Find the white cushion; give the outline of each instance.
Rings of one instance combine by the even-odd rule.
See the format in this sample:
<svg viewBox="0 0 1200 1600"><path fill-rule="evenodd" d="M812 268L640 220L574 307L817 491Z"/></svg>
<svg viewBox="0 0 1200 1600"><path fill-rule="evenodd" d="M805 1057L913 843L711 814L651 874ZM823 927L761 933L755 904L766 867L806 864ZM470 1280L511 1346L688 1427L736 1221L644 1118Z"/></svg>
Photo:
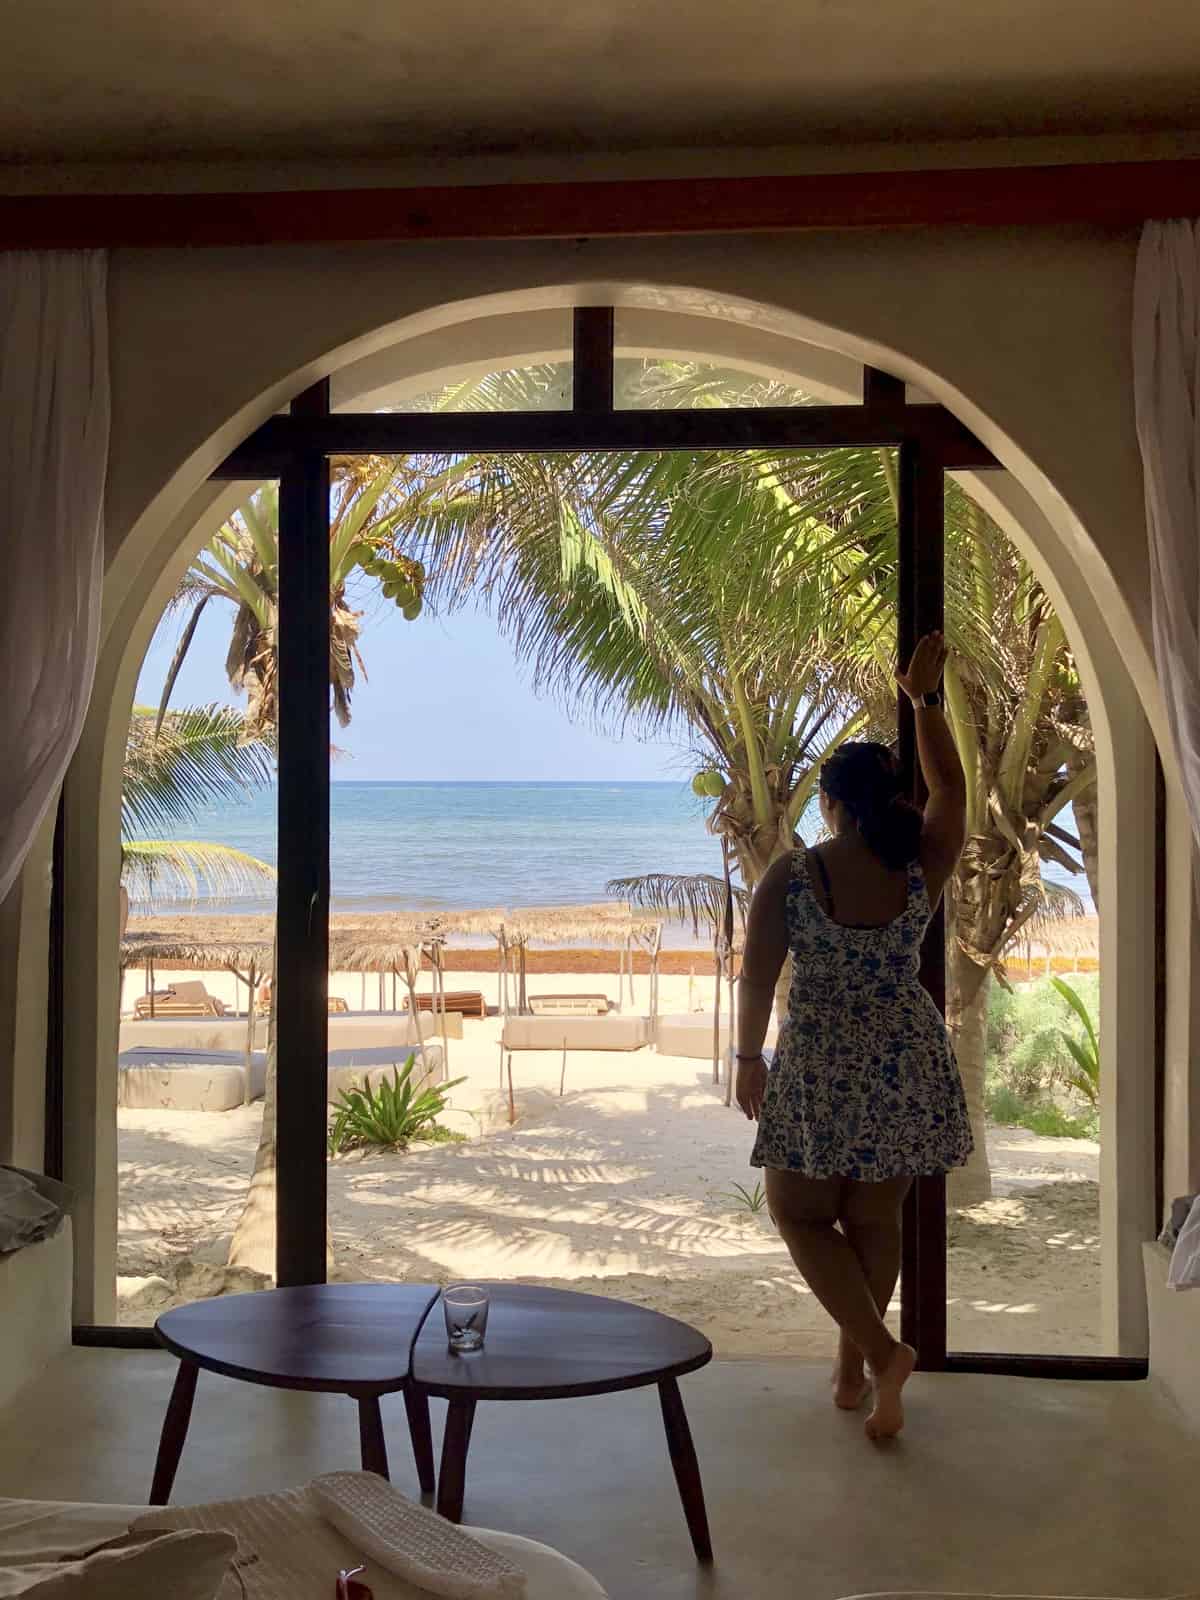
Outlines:
<svg viewBox="0 0 1200 1600"><path fill-rule="evenodd" d="M561 1050L565 1047L570 1051L637 1050L647 1043L647 1018L637 1016L609 1015L598 1017L574 1016L517 1016L506 1019L502 1032L502 1043L507 1050Z"/></svg>

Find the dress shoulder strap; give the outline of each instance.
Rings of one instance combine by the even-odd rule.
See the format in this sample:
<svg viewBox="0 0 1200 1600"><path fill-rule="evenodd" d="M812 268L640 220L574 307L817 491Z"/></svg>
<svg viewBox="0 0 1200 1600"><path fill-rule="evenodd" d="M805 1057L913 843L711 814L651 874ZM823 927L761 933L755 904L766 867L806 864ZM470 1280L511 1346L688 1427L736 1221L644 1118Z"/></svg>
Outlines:
<svg viewBox="0 0 1200 1600"><path fill-rule="evenodd" d="M823 859L817 850L811 849L805 853L815 862L824 890L827 912L831 920L835 918L834 896L831 882L827 867Z"/></svg>

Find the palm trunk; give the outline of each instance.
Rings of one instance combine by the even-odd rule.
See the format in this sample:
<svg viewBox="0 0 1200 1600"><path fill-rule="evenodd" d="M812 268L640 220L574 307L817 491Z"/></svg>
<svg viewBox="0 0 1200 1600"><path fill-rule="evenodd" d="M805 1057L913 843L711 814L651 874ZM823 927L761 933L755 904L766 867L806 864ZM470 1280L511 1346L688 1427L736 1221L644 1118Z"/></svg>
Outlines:
<svg viewBox="0 0 1200 1600"><path fill-rule="evenodd" d="M267 1055L267 1066L262 1125L249 1191L230 1246L228 1266L249 1268L274 1280L275 1274L276 1215L276 1116L277 1055L274 1022L275 989L272 985L272 1014Z"/></svg>
<svg viewBox="0 0 1200 1600"><path fill-rule="evenodd" d="M1098 855L1099 846L1098 831L1098 786L1094 783L1075 799L1072 805L1085 873L1094 905L1099 909Z"/></svg>
<svg viewBox="0 0 1200 1600"><path fill-rule="evenodd" d="M963 1085L976 1148L966 1166L954 1170L949 1177L948 1197L951 1207L973 1206L992 1197L992 1185L986 1138L985 1088L987 1011L992 979L991 971L972 962L960 949L950 948L947 963L947 1022Z"/></svg>

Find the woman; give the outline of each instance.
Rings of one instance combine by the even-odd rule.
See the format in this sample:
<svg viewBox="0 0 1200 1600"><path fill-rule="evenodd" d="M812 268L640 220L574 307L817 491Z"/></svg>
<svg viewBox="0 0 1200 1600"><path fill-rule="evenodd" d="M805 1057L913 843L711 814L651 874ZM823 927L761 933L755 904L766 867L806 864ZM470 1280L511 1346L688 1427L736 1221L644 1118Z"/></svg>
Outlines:
<svg viewBox="0 0 1200 1600"><path fill-rule="evenodd" d="M966 787L937 691L947 651L940 633L922 638L898 683L914 704L918 754L929 797L922 813L904 800L895 759L880 743L845 743L821 766L820 807L831 837L814 849L800 849L771 865L751 900L739 993L737 1101L759 1127L750 1164L764 1168L770 1213L800 1273L841 1330L833 1396L839 1407L857 1410L869 1393L864 1361L874 1383L874 1404L865 1428L871 1439L892 1437L903 1427L902 1390L915 1364L915 1351L894 1338L883 1321L899 1272L901 1207L914 1176L942 1173L966 1161L973 1145L962 1089L942 1017L917 978L921 940L963 846ZM779 973L789 948L794 959L788 1014L770 1072L761 1054Z"/></svg>

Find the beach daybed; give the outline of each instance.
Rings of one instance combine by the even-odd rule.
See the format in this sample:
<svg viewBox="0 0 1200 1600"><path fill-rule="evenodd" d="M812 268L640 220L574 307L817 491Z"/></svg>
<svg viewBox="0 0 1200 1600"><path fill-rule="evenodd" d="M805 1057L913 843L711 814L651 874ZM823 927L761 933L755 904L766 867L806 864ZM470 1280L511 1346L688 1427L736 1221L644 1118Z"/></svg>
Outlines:
<svg viewBox="0 0 1200 1600"><path fill-rule="evenodd" d="M645 1017L616 1015L594 1016L511 1016L504 1022L501 1039L506 1050L634 1051L648 1043L648 1021Z"/></svg>
<svg viewBox="0 0 1200 1600"><path fill-rule="evenodd" d="M383 1082L391 1082L396 1072L402 1072L410 1054L415 1057L412 1079L414 1089L434 1086L445 1081L447 1076L442 1045L430 1042L424 1048L425 1073L421 1071L422 1056L412 1047L366 1047L328 1051L328 1102L336 1105L341 1094L352 1089L360 1089L369 1084L374 1090Z"/></svg>
<svg viewBox="0 0 1200 1600"><path fill-rule="evenodd" d="M711 1060L713 1053L713 1013L700 1013L660 1016L655 1023L653 1043L660 1054ZM729 1020L727 1014L723 1013L720 1021L719 1046L723 1054L730 1044ZM767 1039L770 1044L774 1042L776 1030L773 1020L768 1029Z"/></svg>
<svg viewBox="0 0 1200 1600"><path fill-rule="evenodd" d="M123 1110L226 1111L265 1094L266 1052L254 1052L250 1059L250 1082L247 1094L245 1050L166 1048L161 1046L124 1049L118 1057L117 1105Z"/></svg>
<svg viewBox="0 0 1200 1600"><path fill-rule="evenodd" d="M265 1092L266 1052L255 1052L251 1059L250 1095L246 1094L245 1052L142 1047L123 1051L118 1059L118 1108L132 1110L225 1111L262 1096ZM410 1054L416 1054L416 1046L394 1045L329 1051L327 1060L328 1102L335 1105L344 1090L390 1081L394 1072L403 1068ZM419 1054L413 1075L417 1085L443 1082L446 1075L441 1044L426 1043L424 1053L426 1072L421 1075Z"/></svg>
<svg viewBox="0 0 1200 1600"><path fill-rule="evenodd" d="M527 1005L534 1016L606 1016L610 1009L610 1003L607 995L598 993L581 993L577 994L528 995Z"/></svg>
<svg viewBox="0 0 1200 1600"><path fill-rule="evenodd" d="M228 1013L220 1017L167 1017L123 1019L119 1027L119 1050L139 1048L234 1051L244 1053L247 1034L246 1017ZM413 1019L396 1013L350 1013L330 1016L327 1037L329 1049L417 1044ZM462 1019L458 1013L448 1013L445 1018L447 1037L462 1038ZM442 1018L425 1019L421 1023L424 1039L433 1039L440 1033ZM260 1023L256 1038L265 1045L266 1029Z"/></svg>

